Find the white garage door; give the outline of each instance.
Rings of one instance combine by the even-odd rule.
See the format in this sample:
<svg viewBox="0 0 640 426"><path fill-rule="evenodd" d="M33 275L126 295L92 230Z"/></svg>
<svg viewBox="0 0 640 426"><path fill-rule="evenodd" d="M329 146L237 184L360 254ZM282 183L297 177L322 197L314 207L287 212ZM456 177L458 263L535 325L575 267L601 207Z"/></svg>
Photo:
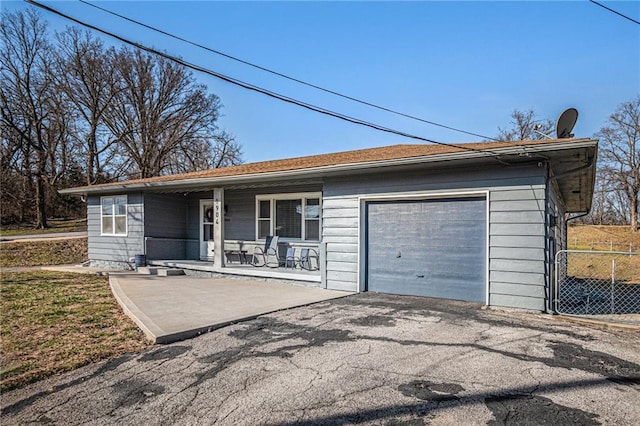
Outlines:
<svg viewBox="0 0 640 426"><path fill-rule="evenodd" d="M486 197L438 199L401 201L368 202L366 206L366 284L369 291L407 295L416 295L470 301L485 302L486 296L486 206Z"/></svg>

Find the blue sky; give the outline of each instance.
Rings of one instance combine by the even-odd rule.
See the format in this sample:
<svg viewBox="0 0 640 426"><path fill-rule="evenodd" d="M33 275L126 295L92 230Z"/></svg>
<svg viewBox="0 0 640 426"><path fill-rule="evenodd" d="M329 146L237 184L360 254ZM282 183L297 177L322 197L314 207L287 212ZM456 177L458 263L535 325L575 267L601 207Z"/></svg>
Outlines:
<svg viewBox="0 0 640 426"><path fill-rule="evenodd" d="M580 137L590 137L600 129L618 104L640 95L640 27L587 1L349 2L100 1L95 4L198 43L328 89L432 121L493 137L499 126L507 126L512 110L534 108L540 117L555 120L564 109L575 106L581 114L573 133ZM201 73L195 76L220 98L224 106L219 125L236 136L243 147L245 161L257 161L395 144L416 141L343 122L242 89ZM180 56L193 63L303 101L382 125L442 142L467 142L479 139L379 111L299 85L234 62L115 18L76 1L41 1L49 6L125 37ZM640 1L602 1L606 5L640 21ZM61 30L70 23L43 11L52 31ZM22 2L2 1L3 11L30 7Z"/></svg>

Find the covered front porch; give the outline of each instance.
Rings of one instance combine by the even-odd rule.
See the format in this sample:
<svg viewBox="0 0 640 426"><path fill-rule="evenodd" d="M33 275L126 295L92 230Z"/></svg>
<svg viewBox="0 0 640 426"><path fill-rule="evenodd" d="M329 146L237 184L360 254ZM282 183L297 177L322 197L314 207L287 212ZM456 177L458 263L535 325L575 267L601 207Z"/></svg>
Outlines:
<svg viewBox="0 0 640 426"><path fill-rule="evenodd" d="M144 252L148 265L184 269L188 271L301 281L321 286L323 273L323 255L321 209L321 184L288 185L215 188L211 190L193 189L189 191L144 193ZM261 253L267 250L266 244L272 236L278 236L278 242L270 249L267 266ZM312 253L310 262L303 262L301 257Z"/></svg>

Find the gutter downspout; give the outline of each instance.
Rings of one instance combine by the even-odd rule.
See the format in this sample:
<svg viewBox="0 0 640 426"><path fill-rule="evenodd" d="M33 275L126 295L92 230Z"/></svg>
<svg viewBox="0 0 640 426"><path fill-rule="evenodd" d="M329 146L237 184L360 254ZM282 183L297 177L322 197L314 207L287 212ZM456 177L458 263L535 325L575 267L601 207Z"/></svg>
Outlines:
<svg viewBox="0 0 640 426"><path fill-rule="evenodd" d="M593 167L596 156L594 155L586 164L553 176L549 176L550 166L548 163L547 175L545 187L547 210L545 217L545 244L548 244L547 251L551 256L550 250L552 246L556 248L556 244L555 240L552 242L548 234L549 224L549 200L550 182L574 174L587 169ZM549 291L549 297L547 297L547 303L546 310L555 313L553 298L555 295L555 277L556 273L555 268L555 252L552 259L550 255L549 276L549 284L547 288ZM564 219L564 227L566 233L568 229L568 221L589 215L590 210L571 217Z"/></svg>
<svg viewBox="0 0 640 426"><path fill-rule="evenodd" d="M590 212L591 211L587 211L578 214L574 216L568 217L570 218L565 219L565 223L567 226L569 221L583 217L589 214Z"/></svg>
<svg viewBox="0 0 640 426"><path fill-rule="evenodd" d="M544 163L546 167L545 186L545 210L544 214L545 230L544 229L545 237L545 252L548 253L549 263L548 267L545 267L548 278L547 284L545 286L545 313L549 312L553 304L552 300L553 296L553 259L550 259L555 255L552 251L552 247L555 247L555 241L553 241L549 234L550 226L550 200L551 196L550 192L551 172L551 167L548 161Z"/></svg>

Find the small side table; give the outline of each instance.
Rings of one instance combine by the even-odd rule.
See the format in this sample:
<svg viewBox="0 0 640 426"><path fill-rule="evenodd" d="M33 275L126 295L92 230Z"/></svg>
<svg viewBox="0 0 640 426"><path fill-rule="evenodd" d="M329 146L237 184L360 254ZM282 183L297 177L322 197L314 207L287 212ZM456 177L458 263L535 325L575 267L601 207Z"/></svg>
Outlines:
<svg viewBox="0 0 640 426"><path fill-rule="evenodd" d="M228 263L233 263L230 257L233 256L238 256L238 257L240 264L246 264L248 263L247 254L247 250L225 250L225 255Z"/></svg>

